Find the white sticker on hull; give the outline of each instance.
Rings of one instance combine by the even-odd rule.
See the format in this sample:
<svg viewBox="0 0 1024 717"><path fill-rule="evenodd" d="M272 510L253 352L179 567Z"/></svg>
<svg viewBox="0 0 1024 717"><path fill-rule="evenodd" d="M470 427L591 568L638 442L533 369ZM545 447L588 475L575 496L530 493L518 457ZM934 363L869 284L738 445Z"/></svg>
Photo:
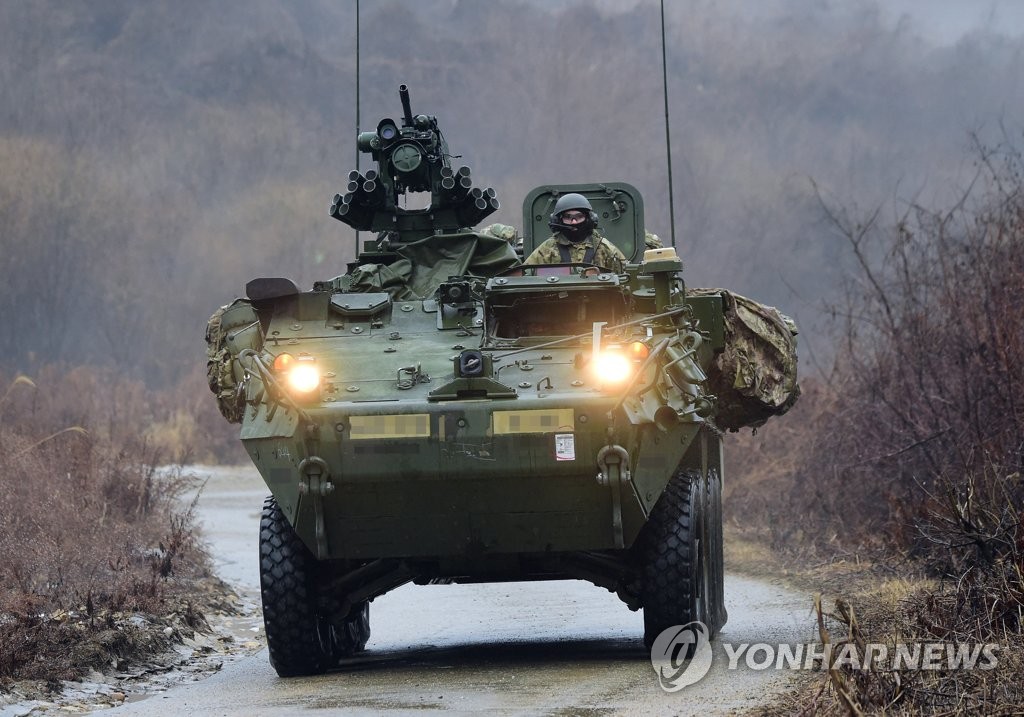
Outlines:
<svg viewBox="0 0 1024 717"><path fill-rule="evenodd" d="M555 452L557 461L575 461L575 438L574 434L555 434Z"/></svg>

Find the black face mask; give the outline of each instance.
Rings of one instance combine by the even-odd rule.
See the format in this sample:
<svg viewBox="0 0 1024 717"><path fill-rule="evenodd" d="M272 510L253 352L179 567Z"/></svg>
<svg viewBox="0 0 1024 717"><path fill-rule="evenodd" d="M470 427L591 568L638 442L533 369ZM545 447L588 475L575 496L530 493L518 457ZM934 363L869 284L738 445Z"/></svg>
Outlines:
<svg viewBox="0 0 1024 717"><path fill-rule="evenodd" d="M579 243L590 237L594 228L594 222L589 217L577 224L568 224L561 222L548 224L552 229L561 233L572 243Z"/></svg>

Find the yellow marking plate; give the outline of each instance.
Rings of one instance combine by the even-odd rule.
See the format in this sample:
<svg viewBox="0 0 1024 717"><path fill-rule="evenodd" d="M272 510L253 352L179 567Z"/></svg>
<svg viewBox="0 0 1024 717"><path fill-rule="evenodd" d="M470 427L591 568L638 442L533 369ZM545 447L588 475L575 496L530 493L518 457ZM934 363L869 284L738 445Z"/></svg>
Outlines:
<svg viewBox="0 0 1024 717"><path fill-rule="evenodd" d="M493 420L493 431L495 435L524 433L549 433L574 431L574 409L568 408L562 409L544 409L509 411L496 411L492 414Z"/></svg>
<svg viewBox="0 0 1024 717"><path fill-rule="evenodd" d="M349 418L350 428L350 438L354 440L392 438L424 438L430 436L430 425L429 414L404 414L399 415L353 416Z"/></svg>

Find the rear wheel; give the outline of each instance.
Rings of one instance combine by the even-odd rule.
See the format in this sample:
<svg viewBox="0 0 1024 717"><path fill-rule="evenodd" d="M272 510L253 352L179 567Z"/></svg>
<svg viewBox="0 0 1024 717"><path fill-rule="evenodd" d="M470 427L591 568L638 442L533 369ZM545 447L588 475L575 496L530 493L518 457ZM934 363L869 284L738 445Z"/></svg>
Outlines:
<svg viewBox="0 0 1024 717"><path fill-rule="evenodd" d="M317 588L317 561L292 528L274 498L268 497L264 504L260 526L260 563L261 593L265 628L271 664L281 677L315 674L336 666L340 658L362 650L369 637L369 608L366 602L358 603L344 620L333 624L328 618L325 603Z"/></svg>
<svg viewBox="0 0 1024 717"><path fill-rule="evenodd" d="M697 471L680 471L672 478L654 507L637 544L637 562L639 570L641 599L644 612L644 643L650 649L660 633L670 627L695 621L708 622L709 589L705 511L706 502L703 479Z"/></svg>

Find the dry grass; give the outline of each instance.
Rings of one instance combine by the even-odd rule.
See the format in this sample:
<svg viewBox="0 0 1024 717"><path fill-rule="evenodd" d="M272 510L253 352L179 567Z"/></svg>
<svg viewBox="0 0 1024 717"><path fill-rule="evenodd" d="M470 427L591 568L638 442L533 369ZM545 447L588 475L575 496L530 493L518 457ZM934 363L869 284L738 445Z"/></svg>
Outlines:
<svg viewBox="0 0 1024 717"><path fill-rule="evenodd" d="M782 563L794 566L791 578L841 596L821 616L822 636L831 631L837 641L889 643L918 639L935 642L1007 645L996 669L899 672L842 668L827 672L821 683L795 696L780 709L810 714L1024 714L1024 690L1020 678L1024 624L1024 405L1021 395L1024 360L1024 156L1010 147L996 150L978 149L978 174L971 188L952 209L940 213L913 206L889 228L879 225L876 214L857 220L822 204L862 269L851 281L846 303L834 309L838 324L837 363L827 379L805 382L802 400L790 414L756 435L736 439L744 454L732 473L727 514L733 528L787 556ZM758 561L756 550L740 550L739 561Z"/></svg>
<svg viewBox="0 0 1024 717"><path fill-rule="evenodd" d="M124 420L146 410L145 395L138 386L109 381L109 377L79 369L58 376L55 371L33 382L23 377L9 380L0 407L0 552L5 557L0 563L0 682L14 679L67 680L132 653L165 647L167 641L132 627L128 618L135 612L160 616L180 609L176 598L189 589L190 581L207 574L206 558L195 537L192 506L180 503L181 494L195 486L176 471L157 471L164 456L149 443L126 434L135 422ZM192 613L182 624L199 624L202 616Z"/></svg>
<svg viewBox="0 0 1024 717"><path fill-rule="evenodd" d="M792 691L754 712L759 715L848 715L855 714L928 715L1021 714L1024 692L1019 679L1024 657L1019 632L978 631L958 605L958 586L911 571L912 563L903 574L895 574L889 566L866 559L848 560L841 558L817 562L805 551L775 551L760 540L731 532L726 543L726 560L730 570L777 579L791 586L818 594L823 643L828 640L837 650L848 641L860 645L860 655L865 643L885 644L892 655L896 645L916 642L999 643L1007 648L997 653L999 665L992 671L919 671L863 670L846 667L801 674Z"/></svg>

